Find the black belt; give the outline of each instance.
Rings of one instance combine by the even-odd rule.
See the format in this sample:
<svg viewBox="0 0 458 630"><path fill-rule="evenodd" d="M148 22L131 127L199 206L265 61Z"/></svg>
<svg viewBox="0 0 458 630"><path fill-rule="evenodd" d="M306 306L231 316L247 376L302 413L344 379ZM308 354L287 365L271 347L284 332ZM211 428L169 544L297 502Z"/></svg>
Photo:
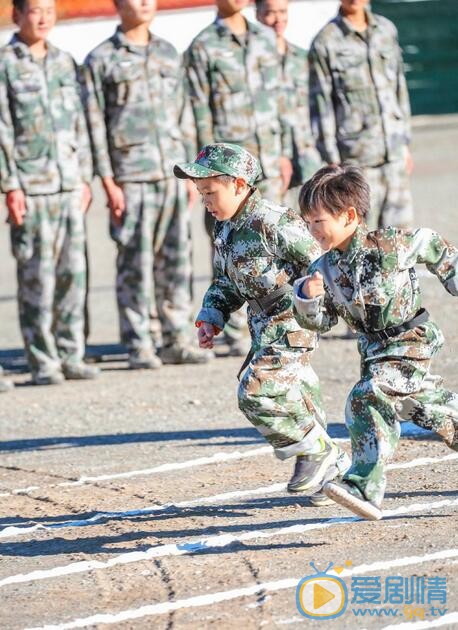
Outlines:
<svg viewBox="0 0 458 630"><path fill-rule="evenodd" d="M413 329L429 320L429 314L427 310L422 307L415 315L413 318L397 326L389 327L379 331L371 332L365 332L364 335L371 341L385 341L400 334L405 331Z"/></svg>
<svg viewBox="0 0 458 630"><path fill-rule="evenodd" d="M270 312L283 296L292 292L292 287L290 284L286 283L265 296L259 298L255 298L247 300L248 305L254 314L263 314L261 313L269 314Z"/></svg>

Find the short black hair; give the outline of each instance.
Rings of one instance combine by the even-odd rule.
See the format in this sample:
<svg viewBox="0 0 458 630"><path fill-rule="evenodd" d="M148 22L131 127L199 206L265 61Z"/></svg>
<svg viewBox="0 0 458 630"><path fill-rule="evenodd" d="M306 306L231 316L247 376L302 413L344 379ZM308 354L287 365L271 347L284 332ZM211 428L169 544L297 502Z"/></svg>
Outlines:
<svg viewBox="0 0 458 630"><path fill-rule="evenodd" d="M321 208L335 216L342 214L350 207L354 207L359 217L364 221L370 209L370 189L361 169L351 165L329 165L321 168L302 186L299 196L299 204L302 215L306 216Z"/></svg>
<svg viewBox="0 0 458 630"><path fill-rule="evenodd" d="M13 8L22 13L25 9L26 8L27 0L12 0L13 6Z"/></svg>

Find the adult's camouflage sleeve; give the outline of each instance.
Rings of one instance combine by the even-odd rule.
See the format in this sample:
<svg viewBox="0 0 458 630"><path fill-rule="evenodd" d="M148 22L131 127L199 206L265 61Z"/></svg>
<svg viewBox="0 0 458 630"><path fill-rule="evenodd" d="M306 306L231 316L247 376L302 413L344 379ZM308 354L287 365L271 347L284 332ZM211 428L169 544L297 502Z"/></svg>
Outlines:
<svg viewBox="0 0 458 630"><path fill-rule="evenodd" d="M106 107L103 82L104 70L102 66L102 62L89 56L86 60L83 68L84 104L89 127L91 131L90 137L91 137L95 173L102 178L114 176L110 158L104 112Z"/></svg>
<svg viewBox="0 0 458 630"><path fill-rule="evenodd" d="M205 47L196 42L193 46L189 48L185 54L185 62L190 96L190 100L194 114L196 130L196 137L198 150L204 146L214 142L213 123L213 117L210 105L211 93L211 87L208 78L208 70L209 62Z"/></svg>
<svg viewBox="0 0 458 630"><path fill-rule="evenodd" d="M4 64L0 60L0 186L3 193L21 188L17 172L14 156L14 128L10 110L7 88L7 82Z"/></svg>
<svg viewBox="0 0 458 630"><path fill-rule="evenodd" d="M326 49L318 42L314 42L309 53L309 97L311 125L317 148L323 160L327 163L340 163L340 156L336 140L336 123L335 112L332 94L333 90L332 74L328 66Z"/></svg>

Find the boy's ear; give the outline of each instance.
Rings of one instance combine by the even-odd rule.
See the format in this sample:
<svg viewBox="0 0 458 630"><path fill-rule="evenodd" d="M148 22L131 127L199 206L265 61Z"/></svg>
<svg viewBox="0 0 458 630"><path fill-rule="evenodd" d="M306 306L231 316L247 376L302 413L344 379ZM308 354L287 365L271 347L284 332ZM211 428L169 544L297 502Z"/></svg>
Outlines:
<svg viewBox="0 0 458 630"><path fill-rule="evenodd" d="M347 216L347 222L348 224L353 222L353 221L357 219L358 215L355 207L351 206L349 206L346 212Z"/></svg>
<svg viewBox="0 0 458 630"><path fill-rule="evenodd" d="M247 187L247 183L244 178L238 177L236 179L235 177L236 191L238 193L242 191Z"/></svg>

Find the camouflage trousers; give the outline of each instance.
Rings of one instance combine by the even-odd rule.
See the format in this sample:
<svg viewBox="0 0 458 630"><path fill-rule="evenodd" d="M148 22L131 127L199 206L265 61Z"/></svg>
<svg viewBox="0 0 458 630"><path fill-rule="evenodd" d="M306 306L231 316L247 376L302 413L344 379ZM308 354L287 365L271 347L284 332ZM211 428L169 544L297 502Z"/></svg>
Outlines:
<svg viewBox="0 0 458 630"><path fill-rule="evenodd" d="M326 422L318 377L310 365L310 357L312 353L304 348L291 348L286 345L277 343L262 348L255 353L239 385L238 392L238 402L240 410L272 446L277 457L283 459L300 454L303 450L302 442L309 427L316 420L326 429Z"/></svg>
<svg viewBox="0 0 458 630"><path fill-rule="evenodd" d="M126 212L122 226L117 226L111 221L110 232L118 247L116 288L120 325L121 340L129 352L152 348L153 344L150 332L150 313L156 311L161 324L162 340L165 345L181 341L189 336L191 323L191 284L192 272L190 226L190 219L184 182L171 178L151 183L123 183L126 206Z"/></svg>
<svg viewBox="0 0 458 630"><path fill-rule="evenodd" d="M402 228L410 228L413 224L413 210L409 179L404 160L386 163L376 167L365 167L363 170L370 187L371 210L367 219L367 223L369 230L390 226Z"/></svg>
<svg viewBox="0 0 458 630"><path fill-rule="evenodd" d="M81 190L48 195L26 196L26 214L23 226L11 228L12 251L17 261L18 299L20 325L27 358L33 376L47 376L60 369L61 365L81 362L84 355L84 307L86 283L84 216L81 209Z"/></svg>
<svg viewBox="0 0 458 630"><path fill-rule="evenodd" d="M420 427L436 432L451 449L458 450L458 396L442 387L442 378L429 373L430 360L426 359L415 359L402 356L364 362L361 380L354 386L347 400L345 416L351 439L352 451L352 465L344 477L357 485L364 493L367 499L380 506L384 495L386 484L386 464L393 454L400 438L400 419L412 421ZM442 344L442 335L436 338ZM429 332L434 333L431 322ZM433 353L435 341L432 346Z"/></svg>

